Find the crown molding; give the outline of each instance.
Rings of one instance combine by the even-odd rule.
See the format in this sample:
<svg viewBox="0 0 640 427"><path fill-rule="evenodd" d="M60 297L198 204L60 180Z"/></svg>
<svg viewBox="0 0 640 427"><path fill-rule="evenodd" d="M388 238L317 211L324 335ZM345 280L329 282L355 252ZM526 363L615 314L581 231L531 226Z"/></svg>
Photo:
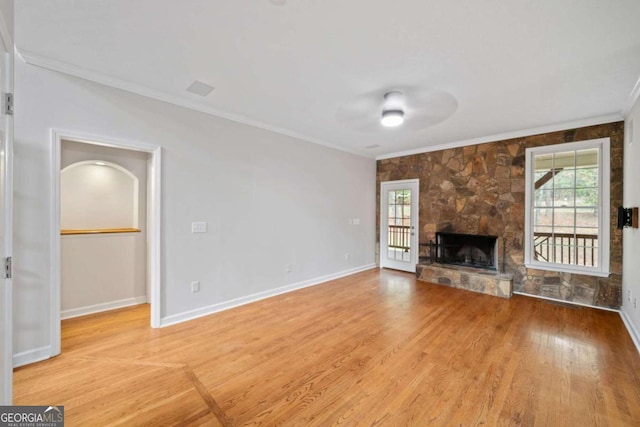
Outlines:
<svg viewBox="0 0 640 427"><path fill-rule="evenodd" d="M640 97L640 76L636 83L629 96L626 104L624 109L622 110L621 114L625 119L629 114L636 103Z"/></svg>
<svg viewBox="0 0 640 427"><path fill-rule="evenodd" d="M76 77L107 86L210 115L280 134L362 157L380 160L467 146L564 130L619 121L624 119L640 96L640 78L636 84L630 95L624 110L619 113L516 131L445 143L408 150L372 156L283 128L265 123L240 114L231 113L145 86L61 61L32 52L20 49L16 49L17 56L22 59L25 63ZM0 18L0 36L4 40L6 29L4 21Z"/></svg>
<svg viewBox="0 0 640 427"><path fill-rule="evenodd" d="M363 157L373 158L373 156L367 156L361 153L312 137L283 128L267 124L249 117L220 110L206 105L122 79L84 68L35 53L20 49L17 49L18 56L26 63L35 66L62 73L107 86L178 106L203 113L287 136L333 149Z"/></svg>
<svg viewBox="0 0 640 427"><path fill-rule="evenodd" d="M574 121L566 122L540 127L486 136L425 147L386 154L376 156L376 160L380 160L430 152L462 147L466 146L511 139L565 130L614 122L624 120L621 114L610 114L606 115Z"/></svg>

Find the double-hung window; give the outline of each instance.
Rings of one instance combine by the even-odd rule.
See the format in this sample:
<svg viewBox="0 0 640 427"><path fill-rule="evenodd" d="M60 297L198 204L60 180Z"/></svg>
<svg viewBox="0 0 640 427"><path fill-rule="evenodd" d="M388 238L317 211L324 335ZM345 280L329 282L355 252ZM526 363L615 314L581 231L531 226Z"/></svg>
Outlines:
<svg viewBox="0 0 640 427"><path fill-rule="evenodd" d="M525 265L530 268L592 275L606 277L609 273L609 213L610 151L610 138L592 140L526 149L526 172Z"/></svg>

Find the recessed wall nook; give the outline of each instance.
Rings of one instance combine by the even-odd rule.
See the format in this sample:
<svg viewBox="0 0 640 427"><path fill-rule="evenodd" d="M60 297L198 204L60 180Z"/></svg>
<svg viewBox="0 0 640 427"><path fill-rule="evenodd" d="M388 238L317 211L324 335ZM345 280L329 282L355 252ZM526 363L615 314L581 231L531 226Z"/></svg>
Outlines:
<svg viewBox="0 0 640 427"><path fill-rule="evenodd" d="M141 232L138 227L139 193L139 179L127 169L114 163L102 160L88 160L74 163L62 169L60 181L61 199L61 235L130 232Z"/></svg>

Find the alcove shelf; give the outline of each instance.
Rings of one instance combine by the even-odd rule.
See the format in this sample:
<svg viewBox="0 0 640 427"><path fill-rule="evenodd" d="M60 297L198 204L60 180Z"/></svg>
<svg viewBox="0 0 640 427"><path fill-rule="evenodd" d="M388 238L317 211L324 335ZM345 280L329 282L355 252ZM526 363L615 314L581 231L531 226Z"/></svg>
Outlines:
<svg viewBox="0 0 640 427"><path fill-rule="evenodd" d="M61 230L61 235L68 235L91 234L102 234L125 233L131 233L140 232L141 230L137 228L106 228L102 229L65 229Z"/></svg>

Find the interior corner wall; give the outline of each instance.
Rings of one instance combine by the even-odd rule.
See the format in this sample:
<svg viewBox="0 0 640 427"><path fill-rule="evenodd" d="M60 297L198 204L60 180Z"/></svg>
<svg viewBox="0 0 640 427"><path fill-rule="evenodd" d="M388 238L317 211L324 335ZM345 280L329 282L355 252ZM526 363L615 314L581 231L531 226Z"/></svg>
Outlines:
<svg viewBox="0 0 640 427"><path fill-rule="evenodd" d="M29 65L16 60L15 151L15 280L15 352L22 353L39 350L49 345L50 289L50 184L51 128L61 129L126 141L135 141L162 146L162 319L177 318L232 302L312 283L321 279L357 271L374 265L375 243L375 161L280 134L201 113ZM208 233L191 233L192 221L208 222ZM190 293L191 281L200 281L200 293ZM359 225L353 225L352 218L360 218ZM292 266L291 273L284 270L287 263Z"/></svg>
<svg viewBox="0 0 640 427"><path fill-rule="evenodd" d="M499 236L501 247L503 237L507 243L506 270L514 275L514 290L521 293L613 309L620 308L622 293L622 233L616 229L616 209L622 202L623 188L623 121L599 125L431 152L378 161L377 184L384 181L420 178L420 243L427 243L434 238L437 231ZM525 148L601 138L609 137L611 144L610 219L610 276L605 278L584 275L529 269L524 266L525 181Z"/></svg>
<svg viewBox="0 0 640 427"><path fill-rule="evenodd" d="M635 338L637 348L640 352L640 265L638 261L640 253L640 228L624 228L623 233L623 245L622 306L621 310L626 322ZM640 177L640 100L639 98L625 120L625 134L626 138L624 152L624 207L640 207L640 190L638 185ZM634 308L634 299L636 303Z"/></svg>

